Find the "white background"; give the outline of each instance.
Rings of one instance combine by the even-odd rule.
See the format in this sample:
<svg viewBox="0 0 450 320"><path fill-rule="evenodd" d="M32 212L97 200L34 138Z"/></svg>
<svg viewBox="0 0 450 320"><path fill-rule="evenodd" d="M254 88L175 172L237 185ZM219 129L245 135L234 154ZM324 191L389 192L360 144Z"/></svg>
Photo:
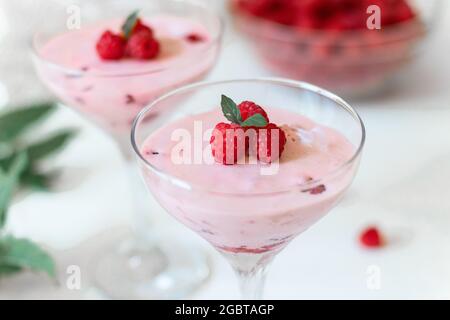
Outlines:
<svg viewBox="0 0 450 320"><path fill-rule="evenodd" d="M342 203L320 222L295 240L275 261L270 271L266 288L266 298L286 299L341 298L373 299L386 298L450 298L450 37L450 12L447 8L435 34L426 48L425 54L407 70L397 88L379 97L364 101L350 101L359 112L366 124L368 138L360 170L355 182ZM54 159L49 166L63 169L63 174L56 184L54 193L35 193L17 198L10 212L9 228L16 236L27 236L54 249L57 259L63 263L80 263L89 244L83 241L110 227L127 223L130 219L131 199L126 172L115 145L107 136L67 108L61 108L43 130L69 126L80 128L80 134L68 148ZM247 44L228 27L221 59L208 79L218 79L272 75L259 64ZM82 291L70 292L41 276L25 274L12 279L0 280L0 298L97 298L84 281ZM170 219L162 218L160 222L178 230L181 240L192 239L205 247L213 259L214 273L209 282L190 298L238 298L238 292L233 273L224 260L194 234ZM388 245L379 251L369 251L360 247L357 241L358 231L372 223L378 224L387 235ZM367 285L370 265L380 269L381 289L372 291Z"/></svg>

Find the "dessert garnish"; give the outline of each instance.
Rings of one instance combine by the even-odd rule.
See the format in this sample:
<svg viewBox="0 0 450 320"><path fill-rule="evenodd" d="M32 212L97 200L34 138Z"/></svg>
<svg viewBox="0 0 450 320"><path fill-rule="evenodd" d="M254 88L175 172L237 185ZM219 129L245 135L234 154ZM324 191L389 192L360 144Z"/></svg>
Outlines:
<svg viewBox="0 0 450 320"><path fill-rule="evenodd" d="M127 56L128 57L136 59L146 60L155 58L158 54L160 50L160 44L154 37L153 30L139 19L139 12L134 10L126 19L121 29L121 34L116 34L109 30L105 31L97 42L96 48L100 57L105 60L119 60Z"/></svg>
<svg viewBox="0 0 450 320"><path fill-rule="evenodd" d="M229 97L222 95L221 104L223 115L232 123L218 123L214 129L210 141L213 156L216 162L229 165L236 164L241 157L253 150L256 152L257 159L263 162L269 163L279 158L284 150L286 142L286 136L283 130L279 128L276 124L270 123L268 116L263 108L251 101L244 101L238 105ZM278 144L274 143L278 148L278 153L272 152L272 139L273 135L278 136ZM256 139L254 142L246 133L248 129L253 129L256 135ZM256 143L257 145L252 147L249 143Z"/></svg>
<svg viewBox="0 0 450 320"><path fill-rule="evenodd" d="M365 229L364 229L359 238L361 244L366 247L373 248L377 248L383 246L384 243L383 238L380 232L377 227L373 226L372 226Z"/></svg>
<svg viewBox="0 0 450 320"><path fill-rule="evenodd" d="M121 35L115 34L108 30L103 33L98 41L96 46L97 52L102 59L107 60L118 60L125 56L126 43L125 39Z"/></svg>

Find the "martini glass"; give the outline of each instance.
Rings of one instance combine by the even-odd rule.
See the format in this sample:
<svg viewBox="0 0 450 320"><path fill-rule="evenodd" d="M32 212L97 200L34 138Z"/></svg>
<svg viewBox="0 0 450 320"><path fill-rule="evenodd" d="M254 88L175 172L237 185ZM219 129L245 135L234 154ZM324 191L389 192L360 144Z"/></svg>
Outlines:
<svg viewBox="0 0 450 320"><path fill-rule="evenodd" d="M263 79L237 80L194 84L174 91L156 100L143 110L136 119L132 131L132 143L147 187L160 204L170 214L209 242L227 259L238 276L243 298L248 299L261 299L267 269L273 259L290 241L313 225L336 205L352 182L358 167L365 139L365 129L360 117L346 102L329 92L310 84L288 80L265 78ZM161 168L175 168L157 161L148 153L149 139L175 121L190 119L194 116L218 109L221 94L231 97L236 101L248 100L258 102L274 110L279 108L292 113L293 118L299 115L305 116L320 125L334 129L351 144L351 154L332 170L301 183L281 185L277 183L273 188L270 182L264 190L251 190L222 185L227 179L209 177L217 180L216 186L211 188L211 182L206 188L195 175L191 179L174 174ZM239 170L242 174L242 184L249 183L245 178L245 172ZM311 136L299 134L301 139L311 139ZM229 166L223 166L223 170L234 170ZM173 161L171 157L167 157L167 161Z"/></svg>
<svg viewBox="0 0 450 320"><path fill-rule="evenodd" d="M143 201L141 181L135 164L129 138L132 122L141 109L162 94L175 88L201 79L207 75L215 63L220 49L223 30L223 22L210 6L202 2L191 0L154 0L150 1L130 0L124 1L110 0L92 1L83 0L70 2L58 1L46 1L43 5L48 22L42 24L33 37L32 52L36 69L43 83L66 105L76 110L112 137L121 151L131 178L131 187L135 204L134 234L130 236L114 234L115 239L106 242L94 255L89 272L94 285L110 298L177 298L185 296L205 281L209 275L207 257L195 250L191 250L171 241L169 236L155 237L158 233L146 208L147 201ZM92 29L105 24L104 31L112 21L119 26L127 15L138 9L140 17L151 22L158 38L159 25L174 36L161 38L161 54L156 63L143 63L136 61L125 60L104 63L99 70ZM81 59L62 46L57 52L70 58L70 67L57 63L45 54L48 42L75 31L84 49L81 54L89 55L93 65L76 65ZM186 44L188 33L193 31L189 27L207 33L207 41ZM184 45L190 50L177 50Z"/></svg>

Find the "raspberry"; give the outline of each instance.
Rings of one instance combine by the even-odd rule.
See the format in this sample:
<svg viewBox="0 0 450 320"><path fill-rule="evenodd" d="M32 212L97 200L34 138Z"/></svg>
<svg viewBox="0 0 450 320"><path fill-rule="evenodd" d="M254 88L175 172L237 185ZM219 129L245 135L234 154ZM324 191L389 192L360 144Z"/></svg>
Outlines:
<svg viewBox="0 0 450 320"><path fill-rule="evenodd" d="M261 16L266 13L271 11L270 9L275 7L275 3L274 0L239 0L237 4L240 9L245 11L253 15L257 16Z"/></svg>
<svg viewBox="0 0 450 320"><path fill-rule="evenodd" d="M270 163L276 160L281 156L285 146L286 142L286 136L283 130L273 123L269 123L266 127L260 128L257 129L258 138L257 141L257 156L259 160L263 162ZM275 140L272 145L272 135L276 135L274 134L278 134L278 144ZM278 148L278 153L273 153L272 148L273 147Z"/></svg>
<svg viewBox="0 0 450 320"><path fill-rule="evenodd" d="M406 1L402 0L395 6L395 10L393 10L393 14L395 22L404 22L412 19L416 16L413 10Z"/></svg>
<svg viewBox="0 0 450 320"><path fill-rule="evenodd" d="M360 236L360 243L366 247L373 248L382 247L383 243L382 237L379 231L376 227L369 227L362 232Z"/></svg>
<svg viewBox="0 0 450 320"><path fill-rule="evenodd" d="M126 41L122 36L115 34L108 30L103 33L98 41L96 45L97 52L102 59L109 60L118 60L122 58L125 54L126 46Z"/></svg>
<svg viewBox="0 0 450 320"><path fill-rule="evenodd" d="M131 35L130 39L128 41L126 51L129 56L133 58L142 59L153 59L159 54L160 48L159 42L153 38L152 33L144 30L137 33Z"/></svg>
<svg viewBox="0 0 450 320"><path fill-rule="evenodd" d="M252 116L256 114L260 114L266 119L268 124L270 122L268 117L267 114L263 108L253 102L249 101L244 101L238 105L239 110L241 115L242 121L244 121Z"/></svg>
<svg viewBox="0 0 450 320"><path fill-rule="evenodd" d="M220 123L215 126L210 141L211 146L212 154L216 162L223 164L229 165L236 164L239 158L244 155L245 151L244 131L239 125L235 124L224 123Z"/></svg>
<svg viewBox="0 0 450 320"><path fill-rule="evenodd" d="M150 33L153 38L153 30L148 26L142 23L141 19L137 19L136 23L133 29L132 34L135 34L140 32L143 31Z"/></svg>

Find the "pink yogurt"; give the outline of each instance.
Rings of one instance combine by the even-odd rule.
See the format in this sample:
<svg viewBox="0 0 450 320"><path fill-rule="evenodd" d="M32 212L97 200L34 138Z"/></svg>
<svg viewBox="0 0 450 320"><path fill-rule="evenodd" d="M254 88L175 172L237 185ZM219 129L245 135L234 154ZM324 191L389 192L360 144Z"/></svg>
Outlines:
<svg viewBox="0 0 450 320"><path fill-rule="evenodd" d="M195 124L201 122L206 136L202 143L205 154L209 154L208 132L219 122L224 120L219 110L185 117L162 127L150 135L141 147L142 153L149 164L164 174L158 173L144 165L145 181L161 205L174 217L198 233L216 247L229 252L250 253L259 253L282 248L297 235L304 231L323 216L336 204L353 179L357 163L346 164L355 153L355 148L342 134L331 128L322 126L303 116L286 110L265 108L273 122L280 124L287 135L287 143L276 173L271 175L260 175L264 164L244 164L228 166L204 161L200 164L176 164L173 160L173 149L181 141L172 141L171 136L175 130L184 129L193 134Z"/></svg>

